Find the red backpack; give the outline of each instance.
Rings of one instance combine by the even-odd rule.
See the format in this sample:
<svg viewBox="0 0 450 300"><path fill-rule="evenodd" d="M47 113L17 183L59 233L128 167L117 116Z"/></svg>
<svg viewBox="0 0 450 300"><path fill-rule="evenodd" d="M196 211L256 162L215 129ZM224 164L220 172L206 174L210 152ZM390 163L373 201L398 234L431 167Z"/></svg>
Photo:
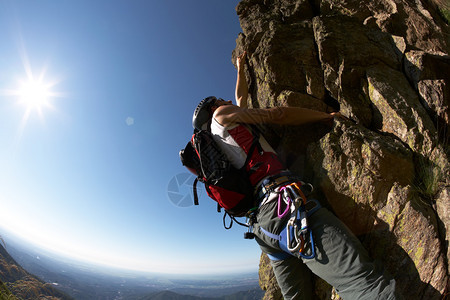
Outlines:
<svg viewBox="0 0 450 300"><path fill-rule="evenodd" d="M262 151L259 141L259 134L253 131L254 138L243 167L238 169L233 166L214 139L210 131L205 130L195 131L192 138L188 143L185 148L180 151L180 157L182 164L198 177L193 183L194 204L198 206L197 183L199 181L203 182L208 196L217 202L219 212L221 207L225 209L227 213L234 217L239 217L243 216L254 207L255 202L254 191L254 187L250 181L248 172L246 170L249 160L256 148Z"/></svg>

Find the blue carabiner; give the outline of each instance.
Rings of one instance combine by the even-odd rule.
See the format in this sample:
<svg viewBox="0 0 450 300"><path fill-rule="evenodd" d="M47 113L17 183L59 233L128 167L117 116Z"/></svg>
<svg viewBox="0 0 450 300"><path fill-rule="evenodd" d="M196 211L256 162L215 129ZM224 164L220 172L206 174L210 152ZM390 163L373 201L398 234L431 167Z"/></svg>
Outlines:
<svg viewBox="0 0 450 300"><path fill-rule="evenodd" d="M299 253L299 254L302 258L307 259L311 259L315 257L315 250L313 236L311 229L310 231L309 229L310 233L311 250L312 251L311 255L308 256L303 254L300 250Z"/></svg>

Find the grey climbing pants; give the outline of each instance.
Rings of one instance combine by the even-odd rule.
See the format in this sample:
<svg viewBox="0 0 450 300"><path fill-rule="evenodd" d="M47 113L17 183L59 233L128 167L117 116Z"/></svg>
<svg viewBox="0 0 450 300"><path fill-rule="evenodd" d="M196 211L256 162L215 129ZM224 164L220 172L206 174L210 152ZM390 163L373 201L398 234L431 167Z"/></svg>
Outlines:
<svg viewBox="0 0 450 300"><path fill-rule="evenodd" d="M308 259L292 256L282 260L272 260L271 263L278 283L285 299L313 299L311 276L311 272L323 279L335 288L340 296L344 299L372 300L377 299L398 299L395 295L395 280L385 273L383 267L371 260L361 243L337 217L325 208L321 208L309 217L309 225L313 232L316 255L314 259ZM264 234L258 227L262 227L270 232L278 234L287 223L276 216L276 200L261 207L257 217L257 225L254 231L258 242L263 252L271 254L279 252L278 241Z"/></svg>

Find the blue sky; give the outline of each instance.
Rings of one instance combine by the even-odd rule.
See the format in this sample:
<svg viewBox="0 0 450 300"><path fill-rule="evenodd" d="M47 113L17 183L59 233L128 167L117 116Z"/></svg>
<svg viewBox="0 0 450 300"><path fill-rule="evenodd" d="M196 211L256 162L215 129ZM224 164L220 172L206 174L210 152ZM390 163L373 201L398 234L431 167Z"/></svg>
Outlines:
<svg viewBox="0 0 450 300"><path fill-rule="evenodd" d="M192 134L192 111L202 98L212 95L233 100L236 75L230 56L241 28L235 10L238 1L209 0L121 1L18 1L0 0L0 116L2 125L0 129L0 226L4 232L11 232L41 247L86 261L154 272L179 273L213 273L257 270L260 251L255 242L242 239L245 228L236 225L228 231L223 228L222 215L217 213L215 204L203 193L198 208L183 202L176 206L169 197L168 189L174 190L173 178L182 179L188 172L181 165L178 154ZM46 101L34 106L25 101L24 85L34 81L45 87ZM185 184L178 191L181 196L190 191Z"/></svg>

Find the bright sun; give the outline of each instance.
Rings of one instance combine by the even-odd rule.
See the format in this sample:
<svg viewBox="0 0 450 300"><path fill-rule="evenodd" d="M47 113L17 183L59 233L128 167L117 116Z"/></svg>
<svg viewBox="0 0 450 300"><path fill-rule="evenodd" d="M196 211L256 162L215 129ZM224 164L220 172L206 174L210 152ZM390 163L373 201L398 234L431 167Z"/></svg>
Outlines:
<svg viewBox="0 0 450 300"><path fill-rule="evenodd" d="M20 82L20 84L17 90L18 101L25 106L27 110L36 109L40 111L44 106L49 106L50 102L49 101L52 95L50 89L51 85L45 83L39 80L35 80L31 78L24 82Z"/></svg>
<svg viewBox="0 0 450 300"><path fill-rule="evenodd" d="M52 90L57 83L57 81L48 81L44 79L45 71L44 69L39 76L35 76L27 67L26 69L27 77L18 80L15 89L5 90L5 94L15 100L13 101L25 109L22 119L19 126L19 136L21 135L31 117L35 112L41 120L44 121L44 110L50 109L54 109L53 100L62 96L61 94L53 91Z"/></svg>

